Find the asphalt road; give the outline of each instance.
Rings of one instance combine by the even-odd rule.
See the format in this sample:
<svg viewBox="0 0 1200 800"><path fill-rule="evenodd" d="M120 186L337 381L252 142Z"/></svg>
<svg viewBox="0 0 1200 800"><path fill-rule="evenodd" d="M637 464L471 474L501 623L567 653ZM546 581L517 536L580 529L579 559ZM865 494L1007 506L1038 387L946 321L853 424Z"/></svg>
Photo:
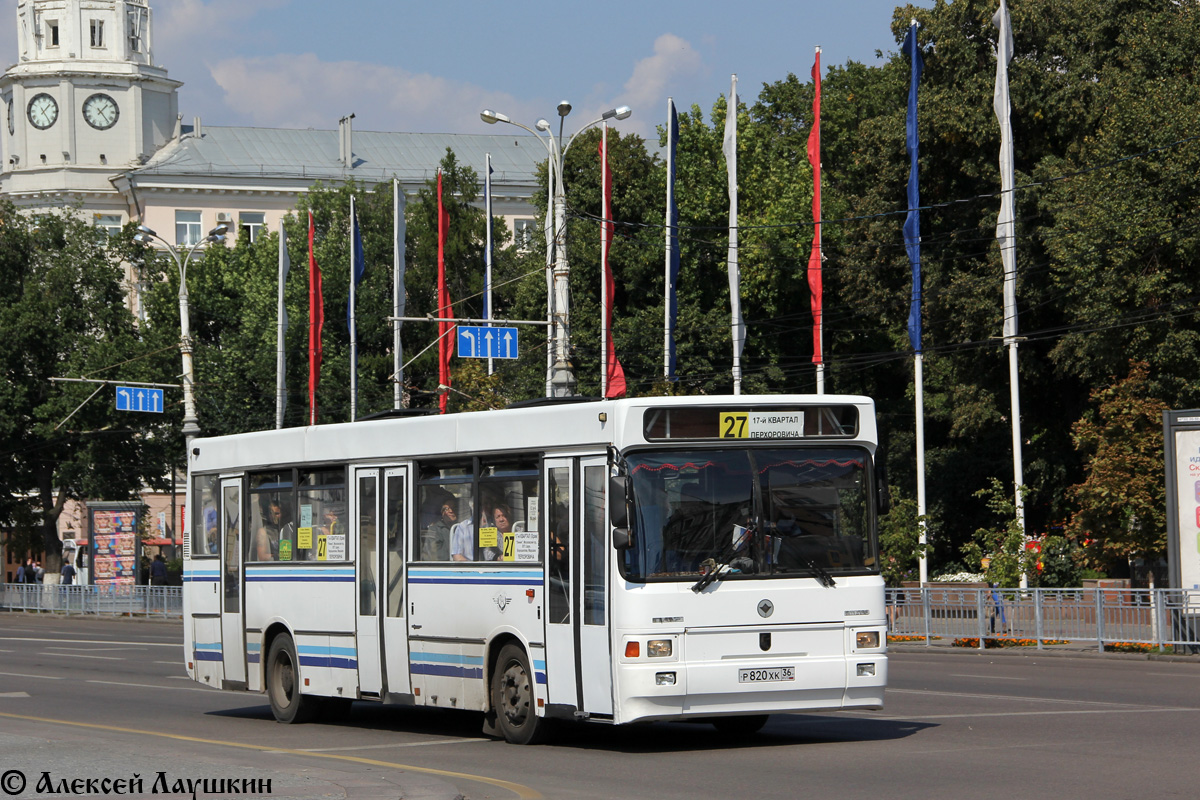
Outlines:
<svg viewBox="0 0 1200 800"><path fill-rule="evenodd" d="M961 798L1194 798L1200 795L1200 774L1194 769L1200 746L1200 663L946 651L893 652L886 708L879 712L773 717L762 733L746 741L724 741L707 724L659 724L618 728L582 724L565 727L545 746L520 748L482 737L479 715L356 704L348 717L332 722L284 727L274 722L263 696L210 690L185 679L179 623L0 614L0 800L25 778L21 797L33 797L45 771L61 789L63 779L127 779L138 773L147 797L160 771L173 788L177 780L271 779L271 798L591 798Z"/></svg>

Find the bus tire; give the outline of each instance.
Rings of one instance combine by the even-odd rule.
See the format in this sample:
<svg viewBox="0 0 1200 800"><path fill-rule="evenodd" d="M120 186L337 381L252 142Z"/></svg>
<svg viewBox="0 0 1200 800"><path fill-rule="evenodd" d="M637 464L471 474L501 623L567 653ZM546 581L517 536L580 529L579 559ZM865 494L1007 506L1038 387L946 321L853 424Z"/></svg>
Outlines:
<svg viewBox="0 0 1200 800"><path fill-rule="evenodd" d="M711 721L717 732L723 736L731 738L742 738L752 736L763 728L770 715L763 714L759 715L733 716L715 718Z"/></svg>
<svg viewBox="0 0 1200 800"><path fill-rule="evenodd" d="M520 745L537 743L543 736L546 729L545 719L537 716L534 698L534 675L529 666L528 658L522 648L514 644L507 644L501 650L492 676L491 687L492 703L498 729L507 742Z"/></svg>
<svg viewBox="0 0 1200 800"><path fill-rule="evenodd" d="M292 638L284 633L273 639L269 649L266 670L267 692L273 714L278 722L286 724L307 722L317 709L318 698L306 696L301 692L297 652Z"/></svg>

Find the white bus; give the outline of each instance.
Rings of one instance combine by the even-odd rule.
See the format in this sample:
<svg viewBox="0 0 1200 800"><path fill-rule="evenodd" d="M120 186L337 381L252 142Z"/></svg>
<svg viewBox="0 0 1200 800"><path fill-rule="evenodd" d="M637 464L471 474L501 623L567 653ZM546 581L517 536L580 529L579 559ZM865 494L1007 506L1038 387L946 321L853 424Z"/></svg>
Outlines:
<svg viewBox="0 0 1200 800"><path fill-rule="evenodd" d="M297 722L356 700L484 711L487 731L515 743L535 742L554 718L621 724L657 720L706 720L727 733L753 733L773 713L881 708L887 672L884 590L879 570L873 459L878 437L872 400L853 396L746 395L531 404L524 408L440 416L405 416L194 440L189 457L190 530L185 535L184 609L187 671L197 682L226 689L265 693L279 722Z"/></svg>

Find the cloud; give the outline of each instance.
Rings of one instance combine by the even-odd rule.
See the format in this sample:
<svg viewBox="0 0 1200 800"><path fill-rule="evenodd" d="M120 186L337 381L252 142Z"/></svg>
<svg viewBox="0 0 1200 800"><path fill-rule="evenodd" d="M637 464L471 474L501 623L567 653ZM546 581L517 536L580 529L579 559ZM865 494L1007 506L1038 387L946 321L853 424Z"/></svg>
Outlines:
<svg viewBox="0 0 1200 800"><path fill-rule="evenodd" d="M517 120L535 118L536 103L521 101L506 93L492 91L426 73L414 73L395 67L353 61L325 62L312 53L253 58L229 58L209 66L211 75L224 94L224 102L229 109L259 126L332 129L339 118L354 111L361 129L430 132L472 132L484 129L478 113L486 107L499 108Z"/></svg>
<svg viewBox="0 0 1200 800"><path fill-rule="evenodd" d="M621 124L621 130L626 133L637 133L650 140L655 140L655 122L663 118L666 98L681 89L683 84L707 71L702 58L687 40L670 33L664 33L656 39L653 46L653 54L634 63L631 75L624 85L622 93L605 101L589 102L586 115L588 120L595 118L609 108L624 105L632 107L636 113L629 121Z"/></svg>

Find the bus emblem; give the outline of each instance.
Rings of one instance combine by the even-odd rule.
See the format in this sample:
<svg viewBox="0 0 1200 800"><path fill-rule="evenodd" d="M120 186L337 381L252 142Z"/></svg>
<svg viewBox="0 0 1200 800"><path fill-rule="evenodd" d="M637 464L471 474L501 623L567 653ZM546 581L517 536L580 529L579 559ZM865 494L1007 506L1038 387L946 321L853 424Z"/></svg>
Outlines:
<svg viewBox="0 0 1200 800"><path fill-rule="evenodd" d="M506 607L511 600L512 599L508 597L502 592L498 592L493 598L498 607L501 612L505 611Z"/></svg>
<svg viewBox="0 0 1200 800"><path fill-rule="evenodd" d="M769 599L764 599L758 604L757 609L760 616L766 618L772 615L774 608L773 604Z"/></svg>

